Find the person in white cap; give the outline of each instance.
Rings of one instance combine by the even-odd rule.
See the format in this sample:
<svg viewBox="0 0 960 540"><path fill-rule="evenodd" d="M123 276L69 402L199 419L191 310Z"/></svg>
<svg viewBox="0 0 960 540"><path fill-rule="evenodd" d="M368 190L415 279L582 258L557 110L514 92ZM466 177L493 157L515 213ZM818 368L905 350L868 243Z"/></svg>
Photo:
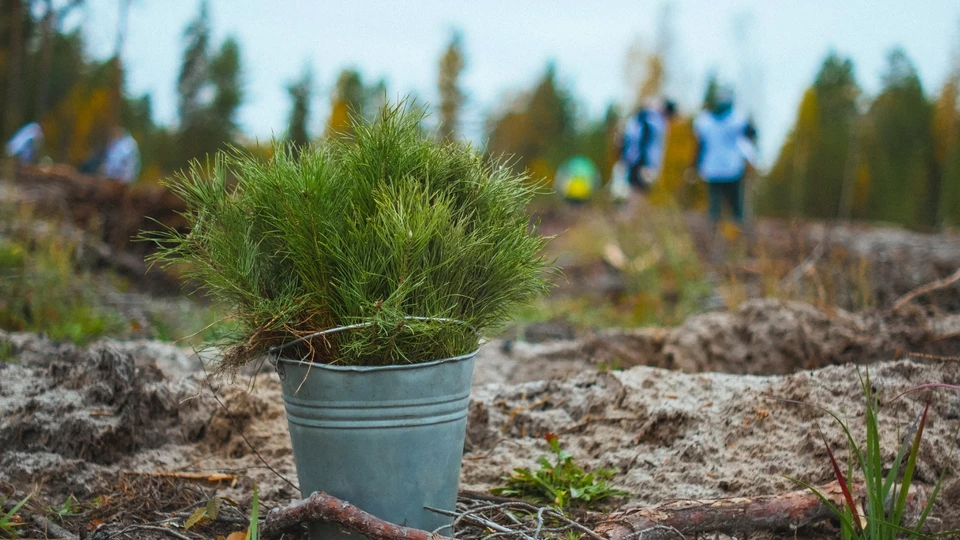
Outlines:
<svg viewBox="0 0 960 540"><path fill-rule="evenodd" d="M31 122L19 129L7 143L5 149L7 156L14 158L21 164L28 164L33 163L39 158L40 150L43 145L44 137L43 132L39 124L35 122Z"/></svg>

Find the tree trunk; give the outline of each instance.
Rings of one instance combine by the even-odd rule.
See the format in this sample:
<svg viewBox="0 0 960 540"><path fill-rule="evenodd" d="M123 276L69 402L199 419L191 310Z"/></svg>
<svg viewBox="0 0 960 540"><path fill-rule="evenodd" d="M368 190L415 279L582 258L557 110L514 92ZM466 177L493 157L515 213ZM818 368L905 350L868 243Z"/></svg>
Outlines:
<svg viewBox="0 0 960 540"><path fill-rule="evenodd" d="M23 51L23 5L22 0L12 0L12 6L10 12L12 26L11 30L9 47L10 55L10 61L8 73L8 79L7 98L5 116L5 123L2 140L12 135L21 123L21 107L20 98L22 86L22 76L21 71Z"/></svg>
<svg viewBox="0 0 960 540"><path fill-rule="evenodd" d="M41 64L37 72L37 88L35 108L35 119L39 122L47 110L49 87L49 75L52 65L54 37L54 32L56 25L56 14L53 4L53 0L45 0L45 13L41 23L42 27L41 40Z"/></svg>

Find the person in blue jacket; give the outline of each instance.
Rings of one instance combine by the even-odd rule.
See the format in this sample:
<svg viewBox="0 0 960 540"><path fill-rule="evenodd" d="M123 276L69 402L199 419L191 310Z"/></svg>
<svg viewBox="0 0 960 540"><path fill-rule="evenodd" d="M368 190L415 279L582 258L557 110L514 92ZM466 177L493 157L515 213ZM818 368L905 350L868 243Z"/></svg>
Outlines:
<svg viewBox="0 0 960 540"><path fill-rule="evenodd" d="M646 192L659 176L664 154L666 133L670 120L676 115L676 106L673 101L666 99L661 102L640 109L629 118L625 127L619 159L626 165L628 183L635 191Z"/></svg>

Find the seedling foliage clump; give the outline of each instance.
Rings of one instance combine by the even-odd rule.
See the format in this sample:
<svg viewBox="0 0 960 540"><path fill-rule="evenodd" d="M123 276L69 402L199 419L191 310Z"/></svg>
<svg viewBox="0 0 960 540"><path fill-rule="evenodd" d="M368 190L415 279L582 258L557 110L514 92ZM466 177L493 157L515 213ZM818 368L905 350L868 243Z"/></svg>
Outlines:
<svg viewBox="0 0 960 540"><path fill-rule="evenodd" d="M283 352L286 357L331 364L372 366L417 363L464 354L476 350L479 336L509 319L515 310L544 292L553 266L540 253L547 240L532 226L525 207L535 193L532 182L507 164L484 157L467 144L437 141L422 129L423 111L403 103L383 108L373 124L356 119L352 136L331 138L301 151L277 143L273 157L265 161L237 149L221 153L206 168L197 163L167 185L185 201L189 233L170 229L144 237L160 246L153 260L186 267L186 278L201 284L208 293L229 305L240 330L223 344L229 348L219 367L230 370L262 356L271 348L301 338L309 338ZM310 337L313 333L349 325L363 325L348 332Z"/></svg>

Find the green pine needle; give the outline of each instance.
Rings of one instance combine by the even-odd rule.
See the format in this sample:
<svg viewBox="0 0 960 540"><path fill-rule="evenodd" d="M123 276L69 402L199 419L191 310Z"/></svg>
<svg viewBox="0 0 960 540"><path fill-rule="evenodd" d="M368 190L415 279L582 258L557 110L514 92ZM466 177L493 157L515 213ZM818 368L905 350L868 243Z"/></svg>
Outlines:
<svg viewBox="0 0 960 540"><path fill-rule="evenodd" d="M262 355L270 348L325 329L360 323L368 325L359 330L313 338L285 351L286 356L324 363L354 365L387 365L424 362L459 355L476 349L480 334L506 322L516 310L541 294L548 288L547 274L556 270L541 254L546 241L531 224L525 207L535 193L528 179L501 163L489 162L466 144L436 142L421 130L423 111L401 105L384 108L375 124L355 123L353 137L328 141L300 152L279 144L272 159L265 162L238 150L217 155L211 168L196 164L169 185L186 203L189 235L173 230L143 236L160 246L153 260L165 264L187 263L187 277L230 306L241 330L229 339L221 368L234 369ZM416 320L411 317L461 321Z"/></svg>

